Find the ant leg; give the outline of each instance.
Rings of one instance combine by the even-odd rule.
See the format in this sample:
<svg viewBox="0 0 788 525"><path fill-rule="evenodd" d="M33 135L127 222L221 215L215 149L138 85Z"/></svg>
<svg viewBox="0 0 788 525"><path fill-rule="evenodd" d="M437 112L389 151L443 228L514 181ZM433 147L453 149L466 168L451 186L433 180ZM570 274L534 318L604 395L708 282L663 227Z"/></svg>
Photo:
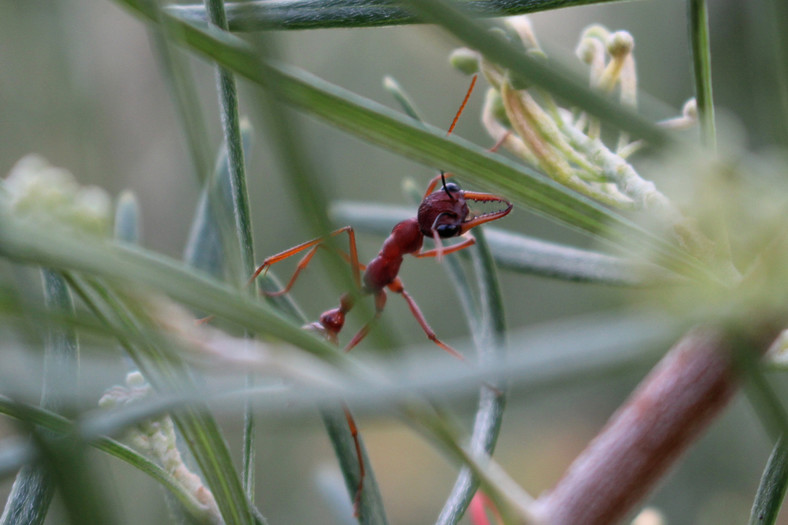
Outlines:
<svg viewBox="0 0 788 525"><path fill-rule="evenodd" d="M475 244L475 238L469 235L464 237L463 241L459 243L446 247L437 248L425 251L420 251L412 254L413 256L418 258L431 257L438 257L456 252L471 246Z"/></svg>
<svg viewBox="0 0 788 525"><path fill-rule="evenodd" d="M381 315L384 309L387 297L384 290L381 290L375 293L375 313L372 319L367 322L354 336L345 348L345 352L349 352L351 350L367 335L371 328Z"/></svg>
<svg viewBox="0 0 788 525"><path fill-rule="evenodd" d="M430 181L425 192L424 196L422 200L432 193L435 189L439 182L446 178L452 177L455 175L448 173L442 171L432 179Z"/></svg>
<svg viewBox="0 0 788 525"><path fill-rule="evenodd" d="M311 248L303 258L298 263L294 272L285 287L277 291L262 291L263 294L270 297L276 297L288 293L294 284L301 271L305 269L322 244L317 244ZM260 274L256 271L256 275L250 279L250 283Z"/></svg>
<svg viewBox="0 0 788 525"><path fill-rule="evenodd" d="M423 314L414 300L405 290L401 279L398 278L389 285L389 289L394 292L401 294L408 304L412 313L430 340L454 357L466 363L465 357L452 347L438 339L436 335L427 322ZM494 385L484 382L483 384L492 390L498 396L502 395L502 391Z"/></svg>
<svg viewBox="0 0 788 525"><path fill-rule="evenodd" d="M366 475L365 466L358 433L358 428L352 415L347 406L343 404L343 409L354 444L359 468L359 478L353 501L354 513L354 517L359 517L360 513L361 497L362 497L364 481Z"/></svg>
<svg viewBox="0 0 788 525"><path fill-rule="evenodd" d="M301 271L306 268L318 248L325 242L325 238L319 238L308 241L266 258L249 279L248 283L253 282L260 274L264 272L273 265L305 250L310 250L299 263L293 275L284 289L277 292L266 292L266 295L280 295L287 292L292 287ZM354 281L359 288L361 287L360 267L354 231L351 226L346 226L330 233L329 236L332 237L346 232L348 234L350 253L349 255Z"/></svg>
<svg viewBox="0 0 788 525"><path fill-rule="evenodd" d="M436 335L427 322L423 314L415 301L405 290L401 279L397 278L388 286L390 290L401 295L406 301L413 315L429 339L442 349L456 358L464 361L465 357L455 349L440 340Z"/></svg>

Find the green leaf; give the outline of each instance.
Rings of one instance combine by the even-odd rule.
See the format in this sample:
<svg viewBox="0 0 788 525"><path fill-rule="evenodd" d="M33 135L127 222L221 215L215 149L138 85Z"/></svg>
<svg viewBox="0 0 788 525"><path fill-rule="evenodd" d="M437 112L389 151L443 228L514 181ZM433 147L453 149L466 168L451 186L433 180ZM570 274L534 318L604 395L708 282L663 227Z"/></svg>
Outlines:
<svg viewBox="0 0 788 525"><path fill-rule="evenodd" d="M788 448L783 435L778 441L774 447L762 476L752 507L749 520L749 525L772 525L776 522L788 485Z"/></svg>
<svg viewBox="0 0 788 525"><path fill-rule="evenodd" d="M89 435L85 436L95 448L123 461L151 477L171 492L189 513L194 518L199 521L202 517L201 504L190 494L167 472L161 467L136 451L110 438L103 436L97 437ZM53 433L61 435L72 434L84 435L77 428L74 422L47 410L14 402L5 396L0 396L0 413L34 424ZM155 412L135 410L131 411L132 417L121 420L112 414L114 420L121 424L114 426L116 433L128 425L159 414L173 405L160 405ZM39 523L35 521L29 521L17 514L17 521L10 521L7 523ZM106 414L93 417L106 417ZM8 512L8 506L4 514Z"/></svg>
<svg viewBox="0 0 788 525"><path fill-rule="evenodd" d="M589 233L600 235L615 243L634 250L649 249L667 266L680 271L706 272L698 261L669 242L637 225L630 220L564 187L533 170L493 154L455 136L446 137L444 131L431 126L424 126L387 108L330 84L302 71L262 60L249 45L234 36L211 27L196 27L175 18L167 16L163 23L177 25L178 31L172 32L180 41L262 87L274 90L283 101L322 118L337 127L422 163L463 176L552 219ZM558 94L565 95L580 94L592 110L612 112L620 125L632 116L623 110L612 110L613 105L586 89L579 90L574 82ZM639 119L630 120L630 131L657 141L663 136ZM152 20L150 11L142 0L118 0ZM469 33L475 39L490 40L485 32L475 29ZM549 89L562 83L565 77L552 75ZM510 60L514 52L505 46L502 59ZM540 63L536 69L544 75L550 68ZM524 59L518 54L514 66L521 67ZM498 42L496 49L507 44ZM620 117L623 111L630 117Z"/></svg>
<svg viewBox="0 0 788 525"><path fill-rule="evenodd" d="M13 525L22 523L32 525L40 525L44 523L55 488L50 475L40 464L28 464L22 466L15 479L10 492L0 520L1 525Z"/></svg>
<svg viewBox="0 0 788 525"><path fill-rule="evenodd" d="M306 29L348 27L368 27L417 23L421 22L416 16L400 6L378 0L334 0L330 2L323 0L255 0L226 3L226 9L230 29L234 31L253 31L269 29ZM473 15L483 17L495 17L529 13L551 9L611 2L616 0L466 0L462 3ZM168 12L193 22L203 22L207 20L205 7L198 5L167 5Z"/></svg>
<svg viewBox="0 0 788 525"><path fill-rule="evenodd" d="M188 369L175 352L167 351L169 347L152 338L145 340L144 333L138 333L141 327L146 325L147 318L136 310L134 306L95 281L84 283L79 279L72 279L70 283L90 309L107 324L114 327L116 333L130 333L130 338L119 337L119 341L139 368L145 378L158 391L166 394L185 395L196 390L199 379L196 373ZM226 442L217 423L204 403L195 402L171 413L172 417L201 470L206 484L213 494L223 518L227 524L253 524L255 515L244 492ZM132 341L145 341L138 344Z"/></svg>
<svg viewBox="0 0 788 525"><path fill-rule="evenodd" d="M330 345L308 333L264 303L256 301L232 288L165 256L135 246L96 240L22 222L0 213L0 254L21 262L30 262L104 277L115 282L131 282L158 290L191 307L210 312L259 333L265 333L300 347L338 366L349 365L349 361ZM79 244L80 250L72 249Z"/></svg>
<svg viewBox="0 0 788 525"><path fill-rule="evenodd" d="M44 379L41 400L42 407L55 411L69 410L65 399L78 385L78 359L79 349L74 328L66 325L48 325L44 354ZM16 477L0 520L0 524L7 525L19 523L40 524L45 520L54 491L54 479L47 464L36 463L24 466ZM73 313L74 307L71 295L62 277L57 273L50 270L42 270L45 306L52 311L67 315Z"/></svg>

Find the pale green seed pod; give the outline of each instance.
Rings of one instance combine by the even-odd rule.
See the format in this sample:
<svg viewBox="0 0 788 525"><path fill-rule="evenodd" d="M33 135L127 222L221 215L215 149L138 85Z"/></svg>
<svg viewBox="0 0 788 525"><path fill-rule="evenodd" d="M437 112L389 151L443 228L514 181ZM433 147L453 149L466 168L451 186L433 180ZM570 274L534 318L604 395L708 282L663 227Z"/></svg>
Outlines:
<svg viewBox="0 0 788 525"><path fill-rule="evenodd" d="M480 69L479 60L479 54L476 52L468 48L458 48L452 52L449 58L450 64L456 69L468 75L476 74Z"/></svg>

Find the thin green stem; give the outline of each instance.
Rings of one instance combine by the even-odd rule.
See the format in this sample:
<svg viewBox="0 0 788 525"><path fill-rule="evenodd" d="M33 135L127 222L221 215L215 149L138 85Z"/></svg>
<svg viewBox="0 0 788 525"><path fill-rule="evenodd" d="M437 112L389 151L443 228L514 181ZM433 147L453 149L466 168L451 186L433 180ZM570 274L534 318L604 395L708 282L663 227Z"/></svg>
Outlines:
<svg viewBox="0 0 788 525"><path fill-rule="evenodd" d="M405 113L413 119L422 122L424 121L417 107L411 98L395 78L387 75L383 81L384 87L397 101Z"/></svg>
<svg viewBox="0 0 788 525"><path fill-rule="evenodd" d="M303 330L296 324L277 313L269 306L208 277L203 272L195 272L177 261L138 247L97 241L26 223L0 214L0 254L17 261L35 262L59 269L73 270L121 281L147 285L151 288L160 290L176 300L195 308L212 312L217 316L239 324L254 332L264 333L289 342L346 371L351 370L351 361L328 344ZM79 244L79 251L73 248Z"/></svg>
<svg viewBox="0 0 788 525"><path fill-rule="evenodd" d="M707 0L689 0L688 4L689 10L689 24L697 105L703 143L712 151L716 150L716 132L712 91L712 77L708 14Z"/></svg>
<svg viewBox="0 0 788 525"><path fill-rule="evenodd" d="M485 228L475 229L476 246L470 251L480 288L480 316L470 320L478 353L479 362L482 366L504 361L506 352L506 329L502 295L493 258L487 242ZM506 380L501 377L489 381L480 387L479 399L470 441L470 450L475 454L483 454L492 455L500 432L506 400ZM457 523L467 509L480 483L478 478L468 466L463 466L437 520L438 524L445 525Z"/></svg>
<svg viewBox="0 0 788 525"><path fill-rule="evenodd" d="M327 433L332 443L351 501L355 498L360 479L360 470L353 436L343 409L346 405L339 403L323 403L319 408L320 414ZM384 525L388 523L379 487L377 483L369 456L359 433L357 437L359 441L360 453L365 466L365 471L358 511L358 518L360 525Z"/></svg>
<svg viewBox="0 0 788 525"><path fill-rule="evenodd" d="M238 108L238 100L236 84L233 74L222 66L217 66L217 82L222 123L227 153L232 193L234 217L239 246L241 251L242 268L244 275L251 275L254 268L254 261L252 229L245 169L243 145ZM212 23L221 29L227 30L227 23L222 0L204 0Z"/></svg>
<svg viewBox="0 0 788 525"><path fill-rule="evenodd" d="M255 440L256 435L255 428L255 421L253 409L253 404L251 398L247 398L244 402L243 440L242 443L242 481L245 492L251 503L253 504L255 499L255 459L256 455ZM255 380L253 374L248 374L246 378L246 386L250 389L254 388Z"/></svg>
<svg viewBox="0 0 788 525"><path fill-rule="evenodd" d="M252 275L255 265L251 219L245 169L244 155L239 116L237 87L233 74L225 68L217 66L217 80L224 135L227 148L235 223L241 255L241 265L243 276ZM254 503L255 427L252 403L247 399L244 404L244 422L242 456L242 480L246 494L250 501ZM224 30L228 30L223 0L205 0L204 4L208 13L210 22ZM254 378L251 374L247 379L247 384L251 387L254 383ZM239 284L243 286L246 280L242 280ZM250 287L249 292L253 292L254 288Z"/></svg>
<svg viewBox="0 0 788 525"><path fill-rule="evenodd" d="M745 346L741 345L735 349L736 364L746 379L745 392L749 399L767 432L771 435L775 442L779 441L782 437L788 435L788 412L782 404L779 397L767 380L751 345Z"/></svg>
<svg viewBox="0 0 788 525"><path fill-rule="evenodd" d="M491 462L486 454L479 454L460 445L460 440L454 428L439 414L422 405L410 403L399 407L412 425L436 443L451 460L468 467L474 476L478 479L483 490L492 499L506 524L516 524L532 525L539 523L532 512L532 498L526 493L497 465Z"/></svg>
<svg viewBox="0 0 788 525"><path fill-rule="evenodd" d="M234 227L234 204L228 158L227 146L223 143L216 157L214 171L208 182L203 186L182 259L193 267L209 273L218 279L224 279L234 283L242 282L249 277L243 273L240 262L240 253L237 247L237 238ZM241 133L245 151L250 151L253 135L253 130L246 120L241 122Z"/></svg>

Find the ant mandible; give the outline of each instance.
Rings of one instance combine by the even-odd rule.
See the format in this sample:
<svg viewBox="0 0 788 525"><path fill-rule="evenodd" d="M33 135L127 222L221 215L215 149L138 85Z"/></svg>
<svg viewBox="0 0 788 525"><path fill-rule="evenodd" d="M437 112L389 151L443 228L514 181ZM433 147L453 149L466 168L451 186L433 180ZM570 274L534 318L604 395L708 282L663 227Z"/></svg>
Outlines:
<svg viewBox="0 0 788 525"><path fill-rule="evenodd" d="M348 257L357 291L374 296L375 316L359 330L345 347L346 352L355 347L367 334L373 324L382 314L387 298L385 288L401 295L406 301L413 315L429 339L441 348L458 358L463 359L461 354L438 338L427 322L415 301L407 292L398 274L404 255L410 254L418 258L434 257L438 258L461 250L475 244L475 239L468 233L473 227L505 217L512 210L512 204L503 198L490 194L462 190L458 184L445 181L451 174L440 172L428 185L416 217L404 220L395 225L376 257L365 266L359 263L354 230L350 225L331 232L330 236L348 233L350 251ZM320 246L325 242L325 238L318 238L303 243L265 259L250 278L250 283L274 264L307 250L286 286L277 292L264 292L267 296L277 296L289 292L299 275L307 266ZM344 325L345 317L354 305L354 294L346 293L341 296L339 306L323 312L318 321L307 326L332 342L337 343L338 336ZM505 206L502 210L473 215L468 206L468 201L501 203ZM447 133L451 134L459 117L466 105L476 81L475 75L466 95ZM453 237L463 237L463 241L445 248L441 240ZM426 251L422 250L424 237L431 237L435 242L435 248ZM439 182L441 187L435 190Z"/></svg>

